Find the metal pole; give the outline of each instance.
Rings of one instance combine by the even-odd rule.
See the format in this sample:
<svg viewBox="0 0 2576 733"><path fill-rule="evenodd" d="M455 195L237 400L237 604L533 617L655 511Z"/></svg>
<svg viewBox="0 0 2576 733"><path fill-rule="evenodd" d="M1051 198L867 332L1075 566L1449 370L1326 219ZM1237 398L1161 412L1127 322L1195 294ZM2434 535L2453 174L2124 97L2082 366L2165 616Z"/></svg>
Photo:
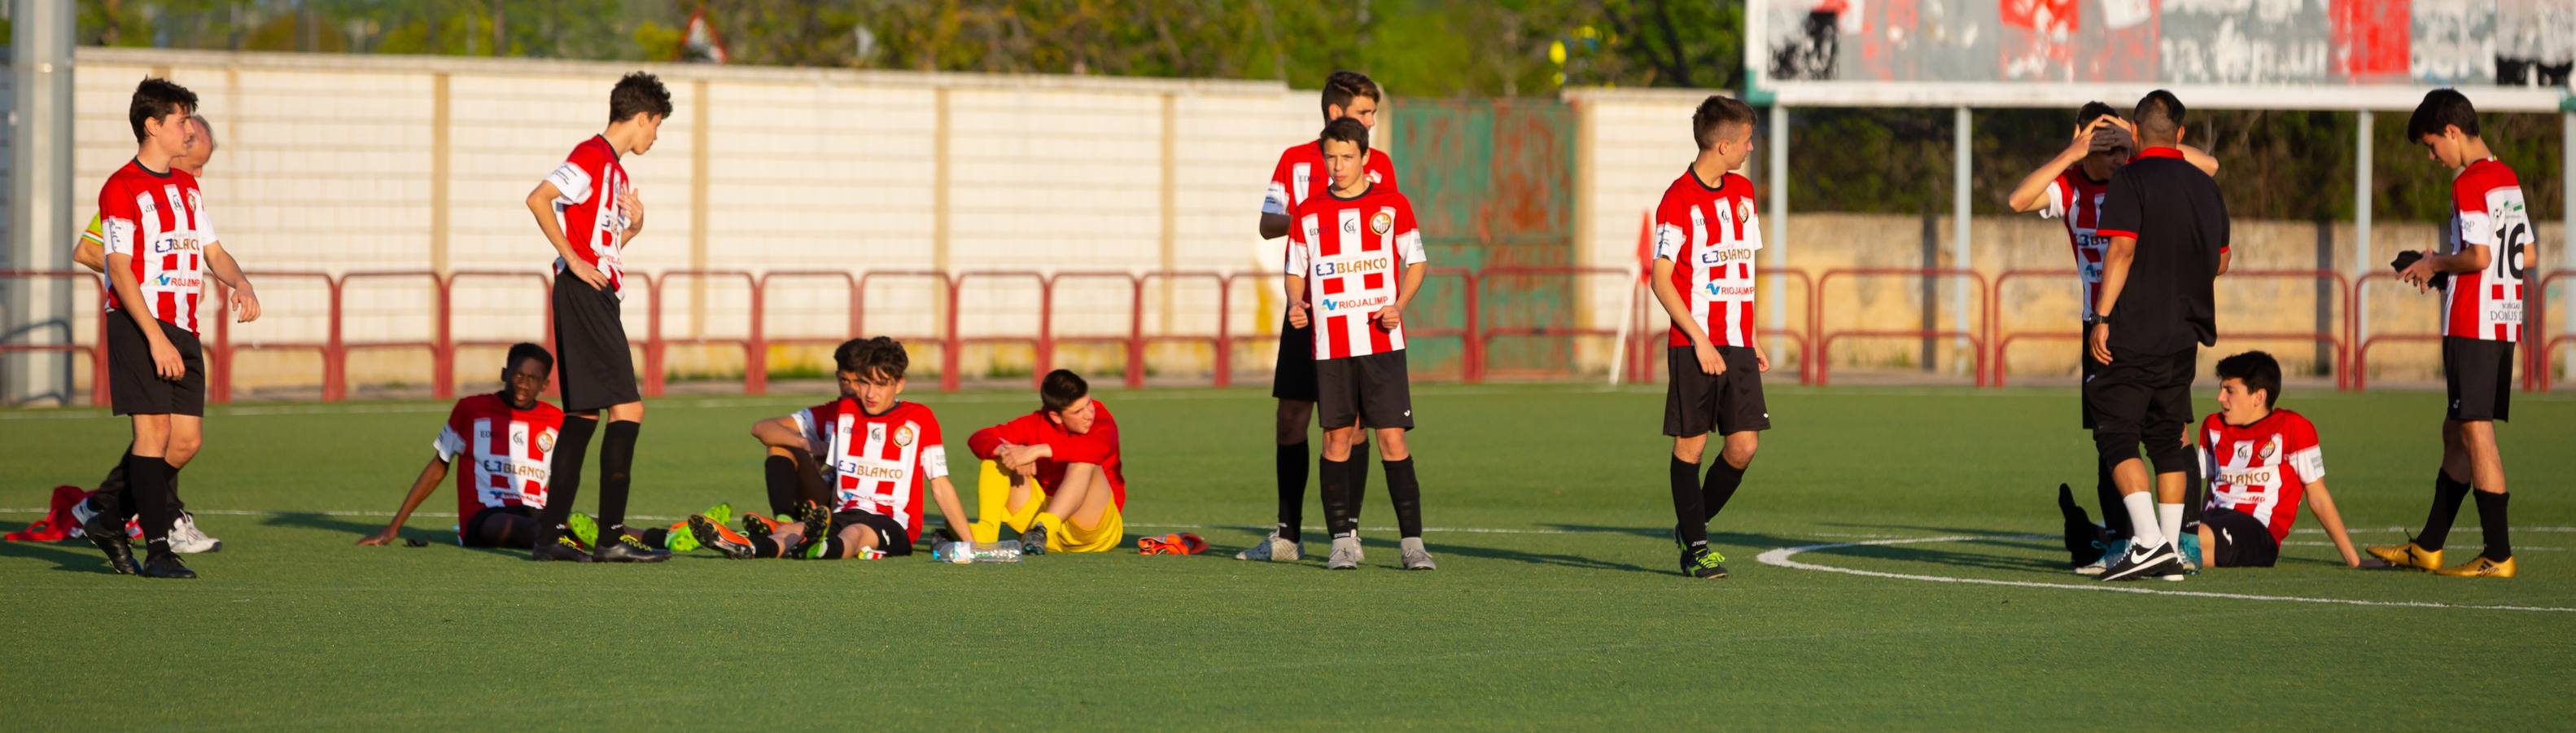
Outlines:
<svg viewBox="0 0 2576 733"><path fill-rule="evenodd" d="M2576 185L2570 185L2569 173L2576 172L2576 99L2571 101L2562 114L2562 177L2561 184L2562 198L2560 238L2558 242L2563 268L2576 271L2576 242L2571 242L2571 234L2576 234ZM2576 334L2576 288L2571 288L2560 296L2560 302L2564 310L2560 322L2561 333ZM2538 374L2543 391L2553 384L2554 374ZM2545 300L2549 296L2544 289L2539 296Z"/></svg>
<svg viewBox="0 0 2576 733"><path fill-rule="evenodd" d="M2357 281L2371 272L2373 219L2374 115L2371 110L2357 110L2354 205L2355 209L2355 227L2350 274ZM2366 303L2357 290L2351 318L2354 324L2353 347L2357 354L2359 342L2367 337L2369 325Z"/></svg>
<svg viewBox="0 0 2576 733"><path fill-rule="evenodd" d="M10 127L9 235L0 239L0 263L20 269L61 269L69 266L67 254L72 236L73 66L76 8L70 0L13 0L11 10L15 37L11 52L12 95L6 116ZM0 326L0 334L34 343L72 343L72 282L25 279L0 284L0 303L11 315ZM11 374L10 384L0 385L0 404L12 404L38 396L56 396L63 404L72 401L71 354L61 354L58 368L1 370ZM48 359L32 354L21 358L30 368Z"/></svg>
<svg viewBox="0 0 2576 733"><path fill-rule="evenodd" d="M1788 175L1788 126L1791 112L1787 106L1775 104L1771 109L1769 130L1769 152L1764 172L1770 199L1767 212L1769 228L1765 244L1765 267L1775 269L1787 267ZM1770 304L1766 327L1775 334L1786 329L1788 310L1783 300L1785 287L1776 276L1762 298ZM1775 358L1782 352L1784 340L1774 335L1768 349ZM1811 291L1807 296L1812 299L1817 295ZM1813 339L1815 334L1808 334L1806 338Z"/></svg>
<svg viewBox="0 0 2576 733"><path fill-rule="evenodd" d="M1971 234L1972 140L1973 131L1972 112L1967 106L1954 107L1953 215L1952 232L1953 266L1963 270L1974 268ZM1957 319L1957 329L1965 333L1970 327L1970 279L1961 277L1951 296L1951 309ZM1954 349L1967 348L1969 342L1964 336L1954 340ZM1960 359L1954 372L1972 363L1969 359ZM1925 285L1930 288L1930 278Z"/></svg>

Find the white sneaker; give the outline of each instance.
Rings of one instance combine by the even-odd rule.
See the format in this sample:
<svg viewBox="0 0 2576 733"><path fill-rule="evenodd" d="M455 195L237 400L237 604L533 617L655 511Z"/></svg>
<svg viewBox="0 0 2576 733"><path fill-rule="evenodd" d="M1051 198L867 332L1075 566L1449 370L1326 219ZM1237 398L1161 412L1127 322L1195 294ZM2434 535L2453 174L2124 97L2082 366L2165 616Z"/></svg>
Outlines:
<svg viewBox="0 0 2576 733"><path fill-rule="evenodd" d="M1365 558L1359 538L1354 535L1334 538L1331 544L1331 549L1326 568L1332 570L1341 570L1356 569Z"/></svg>
<svg viewBox="0 0 2576 733"><path fill-rule="evenodd" d="M1278 532L1274 531L1251 547L1236 554L1235 558L1239 560L1248 560L1282 562L1293 562L1302 559L1302 543L1283 538Z"/></svg>
<svg viewBox="0 0 2576 733"><path fill-rule="evenodd" d="M1427 552L1421 539L1415 536L1414 538L1403 538L1400 542L1400 557L1403 570L1436 570L1436 565L1431 554Z"/></svg>
<svg viewBox="0 0 2576 733"><path fill-rule="evenodd" d="M219 551L222 545L221 541L206 535L197 527L192 514L183 513L175 522L168 536L171 550L178 553L189 554L203 553Z"/></svg>
<svg viewBox="0 0 2576 733"><path fill-rule="evenodd" d="M88 503L87 496L75 503L71 510L74 521L67 531L67 537L74 539L84 538L87 534L83 528L89 520L98 513Z"/></svg>

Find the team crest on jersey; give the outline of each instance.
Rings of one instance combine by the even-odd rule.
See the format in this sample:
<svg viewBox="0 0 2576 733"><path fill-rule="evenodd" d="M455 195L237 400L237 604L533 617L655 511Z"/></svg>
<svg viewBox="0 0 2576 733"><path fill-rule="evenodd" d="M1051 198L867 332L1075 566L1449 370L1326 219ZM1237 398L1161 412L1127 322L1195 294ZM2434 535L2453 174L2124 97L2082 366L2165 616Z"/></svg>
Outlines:
<svg viewBox="0 0 2576 733"><path fill-rule="evenodd" d="M894 433L893 440L898 447L910 447L916 438L916 431L912 425L907 424L898 428Z"/></svg>
<svg viewBox="0 0 2576 733"><path fill-rule="evenodd" d="M1392 216L1390 212L1381 210L1372 216L1370 222L1370 228L1373 233L1381 235L1387 234L1392 229Z"/></svg>
<svg viewBox="0 0 2576 733"><path fill-rule="evenodd" d="M2258 458L2264 461L2268 462L2276 455L2278 446L2277 441L2265 443L2259 451Z"/></svg>
<svg viewBox="0 0 2576 733"><path fill-rule="evenodd" d="M552 429L542 432L537 438L537 447L540 452L551 453L557 440L557 431Z"/></svg>
<svg viewBox="0 0 2576 733"><path fill-rule="evenodd" d="M868 440L873 441L880 441L884 440L885 436L884 426L880 425L870 425Z"/></svg>
<svg viewBox="0 0 2576 733"><path fill-rule="evenodd" d="M1736 202L1736 212L1738 224L1751 221L1754 216L1755 210L1751 198L1738 198Z"/></svg>

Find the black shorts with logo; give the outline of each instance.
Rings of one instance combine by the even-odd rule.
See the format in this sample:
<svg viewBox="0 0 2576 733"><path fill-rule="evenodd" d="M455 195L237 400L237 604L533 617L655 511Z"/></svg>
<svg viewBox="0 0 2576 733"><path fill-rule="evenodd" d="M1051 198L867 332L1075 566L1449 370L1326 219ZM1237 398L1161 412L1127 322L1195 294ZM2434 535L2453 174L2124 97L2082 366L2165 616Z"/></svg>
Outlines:
<svg viewBox="0 0 2576 733"><path fill-rule="evenodd" d="M2445 335L2442 341L2442 355L2449 403L2447 418L2456 421L2508 421L2516 343Z"/></svg>
<svg viewBox="0 0 2576 733"><path fill-rule="evenodd" d="M509 533L504 529L513 517L530 521L530 530L534 528L535 514L526 506L503 506L499 507L486 507L475 512L469 520L459 527L458 538L460 545L473 548L504 547L503 539ZM507 544L514 549L531 549L536 535L532 532Z"/></svg>
<svg viewBox="0 0 2576 733"><path fill-rule="evenodd" d="M566 270L556 274L551 294L554 316L558 383L565 412L589 412L627 403L641 402L628 339L622 323L620 295L616 291L593 288Z"/></svg>
<svg viewBox="0 0 2576 733"><path fill-rule="evenodd" d="M125 311L112 311L100 316L107 319L107 353L112 413L116 415L159 414L204 416L206 374L201 342L196 335L165 322L153 321L178 353L185 366L183 377L176 380L165 380L159 375L149 347L148 337Z"/></svg>
<svg viewBox="0 0 2576 733"><path fill-rule="evenodd" d="M1409 390L1409 378L1405 351L1400 350L1316 361L1314 371L1318 385L1320 424L1326 430L1364 424L1373 429L1391 428L1410 429L1414 427Z"/></svg>
<svg viewBox="0 0 2576 733"><path fill-rule="evenodd" d="M1316 361L1313 357L1315 331L1312 323L1302 328L1291 326L1283 314L1279 340L1272 395L1275 399L1311 402L1319 401Z"/></svg>
<svg viewBox="0 0 2576 733"><path fill-rule="evenodd" d="M2197 348L2166 355L2147 355L2115 352L2111 363L2102 365L2085 383L2084 393L2096 432L2111 431L2137 435L2147 445L2178 445L2192 416L2190 389L2195 377Z"/></svg>
<svg viewBox="0 0 2576 733"><path fill-rule="evenodd" d="M1721 435L1744 431L1762 431L1771 428L1756 355L1752 348L1725 346L1714 347L1727 368L1723 374L1711 375L1702 372L1692 346L1668 347L1668 384L1664 434L1676 437L1700 436L1715 432Z"/></svg>
<svg viewBox="0 0 2576 733"><path fill-rule="evenodd" d="M2202 524L2210 529L2213 541L2214 565L2221 567L2273 567L2277 562L2280 546L2266 527L2254 517L2230 508L2208 509L2202 514Z"/></svg>
<svg viewBox="0 0 2576 733"><path fill-rule="evenodd" d="M849 510L834 513L832 517L832 530L837 533L840 529L852 526L864 526L874 531L878 537L877 550L889 557L913 555L913 542L908 531L899 523L890 517L861 510Z"/></svg>

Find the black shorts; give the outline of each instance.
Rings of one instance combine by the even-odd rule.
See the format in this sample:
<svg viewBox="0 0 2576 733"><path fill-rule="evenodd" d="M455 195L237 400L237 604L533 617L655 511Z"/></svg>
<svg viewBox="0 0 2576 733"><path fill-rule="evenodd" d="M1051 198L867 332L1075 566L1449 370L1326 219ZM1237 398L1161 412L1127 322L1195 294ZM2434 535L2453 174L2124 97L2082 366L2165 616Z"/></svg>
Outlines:
<svg viewBox="0 0 2576 733"><path fill-rule="evenodd" d="M504 543L508 533L505 529L512 517L530 522L529 530L534 530L535 514L526 506L483 507L458 528L458 542L465 547L481 548L506 546L515 549L528 549L533 546L535 535L532 531L513 542Z"/></svg>
<svg viewBox="0 0 2576 733"><path fill-rule="evenodd" d="M908 531L892 518L866 511L851 510L833 513L831 530L836 533L844 528L852 526L864 526L874 531L878 537L878 550L888 557L913 555L913 541Z"/></svg>
<svg viewBox="0 0 2576 733"><path fill-rule="evenodd" d="M2082 389L2081 384L2088 384L2104 365L2092 356L2090 345L2091 324L2087 323L2078 331L2079 337L2077 344L2079 354L2080 376L2083 380L2079 386L2081 421L2082 429L2091 430L2096 427L2090 390Z"/></svg>
<svg viewBox="0 0 2576 733"><path fill-rule="evenodd" d="M1307 327L1299 328L1289 325L1283 315L1272 394L1275 399L1310 402L1317 402L1319 398L1316 368L1317 360L1313 358L1315 332L1311 322Z"/></svg>
<svg viewBox="0 0 2576 733"><path fill-rule="evenodd" d="M1771 427L1760 377L1759 365L1753 348L1723 346L1715 347L1727 368L1722 375L1707 375L1701 369L1692 346L1667 347L1668 382L1664 434L1675 437L1695 437L1715 432L1722 435L1745 431L1763 431Z"/></svg>
<svg viewBox="0 0 2576 733"><path fill-rule="evenodd" d="M100 316L107 319L107 345L112 413L116 415L161 414L203 416L206 392L204 363L201 342L196 335L164 322L154 322L178 352L185 366L184 376L177 380L165 380L159 376L149 348L148 338L127 313L117 310Z"/></svg>
<svg viewBox="0 0 2576 733"><path fill-rule="evenodd" d="M564 412L587 412L627 403L641 402L628 339L622 323L619 293L591 288L568 271L557 273L551 293L556 343L555 355Z"/></svg>
<svg viewBox="0 0 2576 733"><path fill-rule="evenodd" d="M2453 336L2442 338L2442 354L2449 404L2447 419L2457 421L2507 421L2513 382L2515 343Z"/></svg>
<svg viewBox="0 0 2576 733"><path fill-rule="evenodd" d="M1397 428L1410 430L1414 427L1409 389L1409 379L1405 350L1316 361L1314 369L1318 385L1319 423L1326 430L1363 424L1373 429Z"/></svg>
<svg viewBox="0 0 2576 733"><path fill-rule="evenodd" d="M2212 532L2214 564L2220 567L2271 567L2277 563L2280 547L2268 529L2255 517L2231 509L2209 509L2203 513L2202 524Z"/></svg>
<svg viewBox="0 0 2576 733"><path fill-rule="evenodd" d="M2132 434L2149 446L2179 446L2185 427L2192 418L2191 388L2196 368L2196 348L2173 354L2157 355L2114 353L2112 362L2099 367L2097 372L2085 382L2084 393L2096 434ZM2156 466L2159 472L2169 470L2164 466Z"/></svg>

